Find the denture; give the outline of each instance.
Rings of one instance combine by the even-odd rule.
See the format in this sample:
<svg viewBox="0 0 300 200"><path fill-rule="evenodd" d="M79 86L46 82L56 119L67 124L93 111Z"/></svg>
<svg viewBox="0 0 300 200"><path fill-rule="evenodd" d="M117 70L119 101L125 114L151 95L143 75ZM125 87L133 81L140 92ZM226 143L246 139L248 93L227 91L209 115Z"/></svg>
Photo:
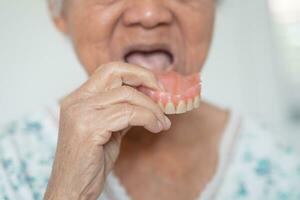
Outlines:
<svg viewBox="0 0 300 200"><path fill-rule="evenodd" d="M165 90L157 91L153 90L144 87L140 87L139 90L148 96L156 102L162 109L166 114L181 114L199 107L200 105L201 84L200 77L198 73L186 76L184 76L178 73L173 71L169 71L162 74L156 74L157 78Z"/></svg>

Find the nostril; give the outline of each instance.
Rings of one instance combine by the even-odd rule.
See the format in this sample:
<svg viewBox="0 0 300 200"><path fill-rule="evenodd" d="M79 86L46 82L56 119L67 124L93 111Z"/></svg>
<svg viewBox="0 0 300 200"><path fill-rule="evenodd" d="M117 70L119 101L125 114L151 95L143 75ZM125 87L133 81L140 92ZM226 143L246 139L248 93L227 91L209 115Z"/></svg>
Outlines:
<svg viewBox="0 0 300 200"><path fill-rule="evenodd" d="M139 5L135 5L130 8L126 10L123 16L123 21L126 26L130 26L139 25L147 29L162 25L167 25L171 23L173 19L173 16L170 10L163 6L158 3L140 3Z"/></svg>

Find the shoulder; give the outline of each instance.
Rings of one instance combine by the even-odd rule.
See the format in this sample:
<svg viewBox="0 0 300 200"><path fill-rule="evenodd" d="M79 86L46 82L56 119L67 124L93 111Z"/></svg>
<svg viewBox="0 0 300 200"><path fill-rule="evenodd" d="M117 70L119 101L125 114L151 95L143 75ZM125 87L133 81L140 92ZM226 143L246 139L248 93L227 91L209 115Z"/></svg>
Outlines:
<svg viewBox="0 0 300 200"><path fill-rule="evenodd" d="M232 199L270 199L274 200L278 199L296 200L300 199L300 153L286 140L287 134L277 134L269 129L265 124L257 122L256 120L249 118L242 121L240 130L237 136L233 151L231 162L225 176L225 179L222 190L222 195L227 198Z"/></svg>
<svg viewBox="0 0 300 200"><path fill-rule="evenodd" d="M5 196L9 199L22 199L26 198L31 199L41 199L41 192L44 188L47 182L49 174L51 171L51 165L55 149L57 133L57 126L48 109L44 109L42 110L31 114L18 120L9 123L0 129L0 177L0 197Z"/></svg>

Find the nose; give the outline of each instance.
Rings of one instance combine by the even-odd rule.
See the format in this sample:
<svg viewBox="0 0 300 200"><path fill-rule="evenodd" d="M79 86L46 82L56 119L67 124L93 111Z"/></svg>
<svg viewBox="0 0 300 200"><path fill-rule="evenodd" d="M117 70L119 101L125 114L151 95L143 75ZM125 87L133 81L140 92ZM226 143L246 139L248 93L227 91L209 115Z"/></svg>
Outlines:
<svg viewBox="0 0 300 200"><path fill-rule="evenodd" d="M173 16L171 12L168 8L164 6L161 0L132 0L129 5L123 16L123 21L126 26L141 26L146 29L151 29L161 25L167 25L171 23L173 19Z"/></svg>

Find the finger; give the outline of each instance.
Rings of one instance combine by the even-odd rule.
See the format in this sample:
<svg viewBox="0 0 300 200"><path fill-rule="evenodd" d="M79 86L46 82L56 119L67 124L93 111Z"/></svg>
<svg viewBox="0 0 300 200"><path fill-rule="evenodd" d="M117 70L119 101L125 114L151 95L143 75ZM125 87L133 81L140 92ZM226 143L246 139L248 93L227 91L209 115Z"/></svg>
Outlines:
<svg viewBox="0 0 300 200"><path fill-rule="evenodd" d="M124 137L128 131L133 127L130 126L120 132L121 139L122 137L123 139L123 135Z"/></svg>
<svg viewBox="0 0 300 200"><path fill-rule="evenodd" d="M149 97L135 89L131 87L127 86L122 86L111 90L110 91L101 93L94 96L93 96L87 100L87 104L90 107L97 109L102 109L112 105L112 104L125 103L125 102L134 105L141 107L144 107L154 113L154 114L159 121L163 124L164 128L168 129L169 120L164 114L162 109Z"/></svg>
<svg viewBox="0 0 300 200"><path fill-rule="evenodd" d="M140 86L144 86L156 90L160 90L160 87L156 78L154 74L150 70L130 64L121 62L112 62L99 67L90 78L81 88L91 93L96 93L106 91L124 85L129 85L135 87Z"/></svg>
<svg viewBox="0 0 300 200"><path fill-rule="evenodd" d="M105 126L107 130L105 131L114 132L115 132L123 130L129 127L130 126L142 126L149 131L153 133L157 133L163 130L163 126L161 123L151 111L143 107L141 107L133 105L126 103L122 103L120 104L116 104L111 106L100 112L98 113L101 113L99 117L103 120L104 120ZM103 125L98 129L103 129ZM96 124L98 123L93 123Z"/></svg>

